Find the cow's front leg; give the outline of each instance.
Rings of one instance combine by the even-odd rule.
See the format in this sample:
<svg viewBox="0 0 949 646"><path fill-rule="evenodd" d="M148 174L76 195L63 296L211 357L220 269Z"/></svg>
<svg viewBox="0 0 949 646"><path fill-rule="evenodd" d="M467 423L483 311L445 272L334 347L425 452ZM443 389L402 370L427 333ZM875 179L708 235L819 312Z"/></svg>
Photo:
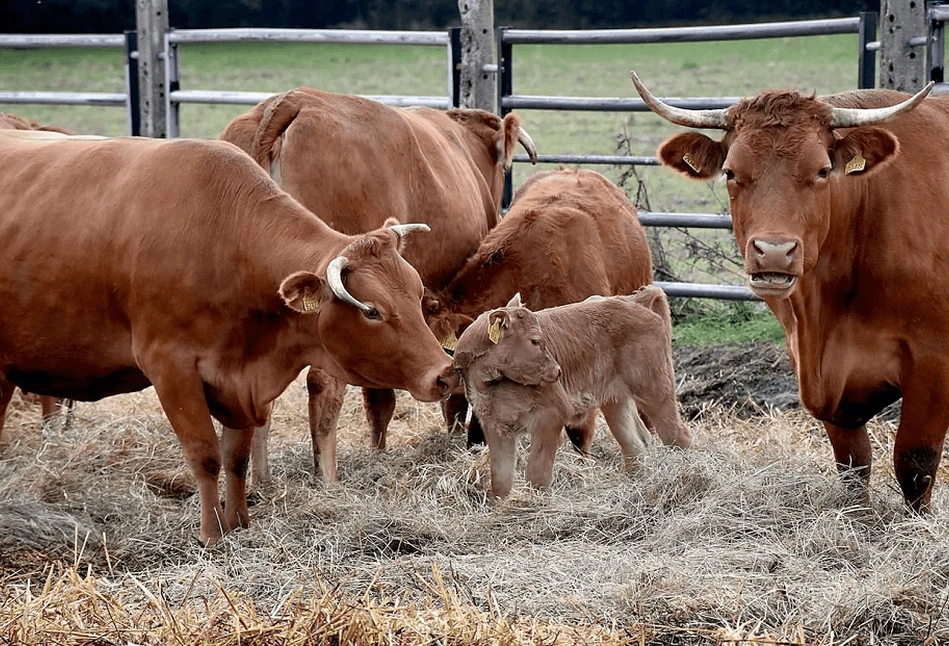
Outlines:
<svg viewBox="0 0 949 646"><path fill-rule="evenodd" d="M244 429L234 429L223 427L221 438L221 449L226 480L225 499L224 509L227 528L231 529L248 527L250 522L246 494L246 475L255 428L251 427Z"/></svg>
<svg viewBox="0 0 949 646"><path fill-rule="evenodd" d="M833 448L837 469L845 483L853 489L861 504L869 505L869 484L872 460L872 454L870 442L865 426L853 428L844 428L824 421L824 427Z"/></svg>
<svg viewBox="0 0 949 646"><path fill-rule="evenodd" d="M387 429L395 411L396 401L395 391L391 389L380 389L362 388L365 415L370 429L371 448L382 451L386 449Z"/></svg>
<svg viewBox="0 0 949 646"><path fill-rule="evenodd" d="M338 482L336 449L338 422L345 390L345 384L338 381L319 368L311 367L307 374L306 381L309 399L308 404L309 421L314 458L314 473L328 484Z"/></svg>
<svg viewBox="0 0 949 646"><path fill-rule="evenodd" d="M185 459L195 476L198 488L201 512L199 539L205 546L212 546L231 528L225 518L219 497L218 481L221 465L221 448L210 415L204 393L204 386L196 370L176 366L164 361L149 362L141 361L147 376L152 383L164 411L181 444Z"/></svg>
<svg viewBox="0 0 949 646"><path fill-rule="evenodd" d="M532 422L530 430L531 443L527 461L526 478L533 487L544 488L549 487L552 481L552 473L557 450L560 444L563 425L563 418L552 411L538 413ZM596 412L594 408L593 414L595 419Z"/></svg>
<svg viewBox="0 0 949 646"><path fill-rule="evenodd" d="M503 498L509 494L513 484L513 477L516 458L516 436L508 427L491 427L484 427L485 439L489 450L492 494L498 498Z"/></svg>
<svg viewBox="0 0 949 646"><path fill-rule="evenodd" d="M269 418L263 426L259 427L254 430L251 448L251 485L255 488L260 488L265 487L270 484L272 475L269 463L268 442L271 422Z"/></svg>
<svg viewBox="0 0 949 646"><path fill-rule="evenodd" d="M918 365L926 360L918 361L911 379L904 382L902 409L894 447L894 460L895 474L903 493L905 501L917 512L925 512L929 510L931 496L945 441L946 431L949 426L949 408L944 400L949 389L949 366L940 365L937 357L929 355L926 359L933 365Z"/></svg>

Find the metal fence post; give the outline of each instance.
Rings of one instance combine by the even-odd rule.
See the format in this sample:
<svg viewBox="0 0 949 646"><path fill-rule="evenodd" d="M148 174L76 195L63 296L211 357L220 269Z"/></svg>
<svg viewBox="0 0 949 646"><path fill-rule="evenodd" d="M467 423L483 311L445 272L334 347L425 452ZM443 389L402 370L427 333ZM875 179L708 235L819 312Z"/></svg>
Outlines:
<svg viewBox="0 0 949 646"><path fill-rule="evenodd" d="M180 103L171 100L172 94L180 89L179 49L177 44L171 44L166 33L165 38L165 54L164 58L165 68L165 92L166 136L170 138L176 138L180 136Z"/></svg>
<svg viewBox="0 0 949 646"><path fill-rule="evenodd" d="M497 63L497 114L503 118L510 110L503 106L503 100L513 93L513 67L512 44L506 43L504 37L507 27L499 27L497 31L497 50L498 54ZM513 173L511 168L506 172L501 205L502 212L509 208L513 195Z"/></svg>
<svg viewBox="0 0 949 646"><path fill-rule="evenodd" d="M931 3L929 14L929 46L928 59L929 79L938 83L944 82L945 36L945 23L941 18L934 15L938 9L941 13L947 7L942 3Z"/></svg>
<svg viewBox="0 0 949 646"><path fill-rule="evenodd" d="M860 12L859 16L858 39L858 88L863 89L874 88L876 84L876 51L868 51L868 44L875 41L878 24L878 14L874 12Z"/></svg>
<svg viewBox="0 0 949 646"><path fill-rule="evenodd" d="M126 77L128 122L130 136L141 136L141 125L139 77L138 60L139 54L137 46L137 33L133 30L128 30L124 32L125 37Z"/></svg>
<svg viewBox="0 0 949 646"><path fill-rule="evenodd" d="M881 44L880 87L916 93L925 83L926 73L925 54L928 46L925 2L921 1L908 2L904 0L881 0Z"/></svg>
<svg viewBox="0 0 949 646"><path fill-rule="evenodd" d="M166 137L165 98L166 84L164 58L165 35L168 28L167 0L136 0L137 41L139 54L138 62L141 126L142 134L151 137Z"/></svg>
<svg viewBox="0 0 949 646"><path fill-rule="evenodd" d="M452 28L448 30L450 43L449 48L450 53L449 62L449 72L451 79L451 107L456 108L461 107L461 90L462 62L461 28Z"/></svg>

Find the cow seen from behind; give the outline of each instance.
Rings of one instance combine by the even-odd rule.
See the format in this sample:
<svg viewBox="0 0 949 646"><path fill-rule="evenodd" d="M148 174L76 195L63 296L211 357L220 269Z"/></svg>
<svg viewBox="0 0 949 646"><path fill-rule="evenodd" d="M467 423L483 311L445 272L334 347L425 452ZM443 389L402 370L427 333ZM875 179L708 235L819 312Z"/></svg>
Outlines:
<svg viewBox="0 0 949 646"><path fill-rule="evenodd" d="M621 449L626 464L631 468L650 440L649 425L665 444L685 448L692 444L689 429L682 423L677 406L671 344L671 319L666 295L658 287L648 286L629 296L591 297L581 302L533 312L522 306L518 294L504 307L483 313L460 335L454 357L472 408L481 420L490 454L492 494L504 498L512 488L517 436L523 433L531 435L526 477L536 487L548 487L563 425L586 419L599 408Z"/></svg>

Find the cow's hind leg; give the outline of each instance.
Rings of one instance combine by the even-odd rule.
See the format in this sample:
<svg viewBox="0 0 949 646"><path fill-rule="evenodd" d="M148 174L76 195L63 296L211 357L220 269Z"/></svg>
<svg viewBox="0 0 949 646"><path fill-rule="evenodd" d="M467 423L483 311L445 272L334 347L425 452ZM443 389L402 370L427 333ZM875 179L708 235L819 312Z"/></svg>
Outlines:
<svg viewBox="0 0 949 646"><path fill-rule="evenodd" d="M825 422L824 426L832 446L838 471L845 484L852 489L860 504L869 505L869 483L871 470L872 456L870 441L865 425L855 428L844 428Z"/></svg>
<svg viewBox="0 0 949 646"><path fill-rule="evenodd" d="M634 400L630 398L625 400L605 403L601 405L601 410L610 430L620 447L627 468L634 468L639 455L643 453L649 441L650 434L640 417Z"/></svg>
<svg viewBox="0 0 949 646"><path fill-rule="evenodd" d="M942 364L937 356L930 356L916 363L912 377L903 384L903 398L901 415L894 446L894 460L895 474L903 493L905 501L917 512L925 512L929 510L931 495L942 453L949 421L949 409L944 401L949 388L949 367Z"/></svg>
<svg viewBox="0 0 949 646"><path fill-rule="evenodd" d="M15 390L13 383L6 379L4 375L0 374L0 440L2 440L2 436L6 412Z"/></svg>
<svg viewBox="0 0 949 646"><path fill-rule="evenodd" d="M326 483L334 483L338 481L336 447L338 422L344 396L345 384L336 380L320 369L313 367L307 373L306 382L309 397L308 408L310 428L314 457L314 473Z"/></svg>
<svg viewBox="0 0 949 646"><path fill-rule="evenodd" d="M395 411L396 399L395 391L391 389L380 389L362 388L365 415L370 429L371 447L380 451L386 449L387 429Z"/></svg>

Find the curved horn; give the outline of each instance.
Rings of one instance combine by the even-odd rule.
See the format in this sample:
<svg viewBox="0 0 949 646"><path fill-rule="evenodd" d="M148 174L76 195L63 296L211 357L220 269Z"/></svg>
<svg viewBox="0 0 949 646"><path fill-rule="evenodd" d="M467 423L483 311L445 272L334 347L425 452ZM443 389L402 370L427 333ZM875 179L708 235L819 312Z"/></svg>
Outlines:
<svg viewBox="0 0 949 646"><path fill-rule="evenodd" d="M518 142L523 146L529 157L532 165L537 165L537 151L534 143L528 134L520 125L518 128Z"/></svg>
<svg viewBox="0 0 949 646"><path fill-rule="evenodd" d="M679 108L664 103L658 99L643 85L635 71L631 71L630 76L633 83L646 105L655 113L672 123L683 126L697 128L705 128L726 129L726 118L728 109L695 110Z"/></svg>
<svg viewBox="0 0 949 646"><path fill-rule="evenodd" d="M418 230L427 232L431 230L428 224L420 223L407 223L405 224L399 224L391 225L389 228L397 234L401 238L405 237L408 233Z"/></svg>
<svg viewBox="0 0 949 646"><path fill-rule="evenodd" d="M848 128L882 123L913 109L928 95L934 86L934 82L930 81L924 88L911 97L900 103L890 107L866 109L856 108L846 108L832 107L832 115L831 128Z"/></svg>
<svg viewBox="0 0 949 646"><path fill-rule="evenodd" d="M338 256L331 261L327 268L327 281L333 293L341 300L356 307L365 312L371 310L371 307L363 303L351 295L346 289L342 281L342 270L347 266L348 260L345 256Z"/></svg>

